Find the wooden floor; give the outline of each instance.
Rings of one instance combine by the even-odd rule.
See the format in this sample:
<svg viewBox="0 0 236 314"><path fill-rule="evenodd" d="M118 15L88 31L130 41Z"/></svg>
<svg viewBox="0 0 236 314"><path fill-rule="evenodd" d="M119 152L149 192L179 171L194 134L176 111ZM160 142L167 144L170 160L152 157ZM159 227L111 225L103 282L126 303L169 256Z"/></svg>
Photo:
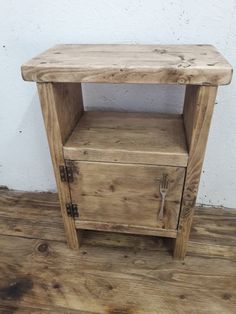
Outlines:
<svg viewBox="0 0 236 314"><path fill-rule="evenodd" d="M82 246L79 252L69 250L66 245L57 197L56 195L47 193L19 193L3 190L0 194L0 313L8 314L15 313L59 313L80 313L85 314L104 313L108 314L191 313L236 313L236 211L210 208L201 208L197 209L188 250L188 254L184 262L173 260L170 254L170 242L158 238L93 232L85 232Z"/></svg>

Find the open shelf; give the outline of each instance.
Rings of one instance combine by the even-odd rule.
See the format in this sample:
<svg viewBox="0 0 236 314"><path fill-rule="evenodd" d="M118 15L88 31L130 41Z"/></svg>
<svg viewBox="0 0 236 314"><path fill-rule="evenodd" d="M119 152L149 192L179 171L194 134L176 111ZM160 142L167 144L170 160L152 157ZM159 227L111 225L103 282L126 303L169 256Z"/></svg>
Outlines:
<svg viewBox="0 0 236 314"><path fill-rule="evenodd" d="M64 146L64 158L72 160L81 160L106 162L135 163L187 167L188 154L182 117L181 115L150 113L139 113L91 111L92 112L85 112Z"/></svg>

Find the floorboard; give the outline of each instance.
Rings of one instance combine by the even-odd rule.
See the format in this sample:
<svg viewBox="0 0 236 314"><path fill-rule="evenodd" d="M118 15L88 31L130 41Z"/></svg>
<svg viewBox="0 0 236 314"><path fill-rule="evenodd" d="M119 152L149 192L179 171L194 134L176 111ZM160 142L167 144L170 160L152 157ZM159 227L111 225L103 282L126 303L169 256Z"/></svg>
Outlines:
<svg viewBox="0 0 236 314"><path fill-rule="evenodd" d="M99 313L112 314L197 313L236 313L236 211L216 208L197 208L195 217L187 256L184 262L173 260L170 253L171 240L161 238L97 232L85 232L84 238L80 251L72 251L67 248L61 219L57 196L49 193L23 193L4 190L0 192L0 312L6 314L25 313L68 313L95 314Z"/></svg>

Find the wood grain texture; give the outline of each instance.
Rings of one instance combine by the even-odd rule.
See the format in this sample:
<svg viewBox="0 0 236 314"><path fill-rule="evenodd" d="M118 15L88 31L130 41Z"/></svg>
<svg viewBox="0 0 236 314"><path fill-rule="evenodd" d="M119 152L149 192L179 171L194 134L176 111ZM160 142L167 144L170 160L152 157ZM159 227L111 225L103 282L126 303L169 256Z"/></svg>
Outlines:
<svg viewBox="0 0 236 314"><path fill-rule="evenodd" d="M189 257L185 263L174 262L168 253L143 250L137 251L133 249L126 250L122 248L110 248L94 246L84 246L83 250L76 253L66 248L64 244L52 241L48 242L36 240L19 238L15 241L9 242L9 237L1 236L0 242L4 255L0 255L0 295L5 305L11 302L11 306L21 306L37 304L41 307L46 308L52 305L59 308L67 308L83 312L107 314L120 313L136 314L145 313L157 314L157 310L164 313L192 313L194 308L200 313L232 313L236 305L235 299L236 295L236 282L235 263L229 260L224 260L224 267L222 267L222 260L209 258ZM10 287L15 287L15 291L23 291L14 299L15 294L9 292Z"/></svg>
<svg viewBox="0 0 236 314"><path fill-rule="evenodd" d="M232 67L213 46L209 45L57 45L31 60L22 66L22 75L25 80L41 82L75 82L132 83L184 84L206 85L224 85L230 83L232 75Z"/></svg>
<svg viewBox="0 0 236 314"><path fill-rule="evenodd" d="M65 234L60 213L60 206L57 194L51 193L25 192L0 190L0 235L8 235L8 236L50 240L66 242ZM200 207L195 209L193 222L188 247L188 255L205 256L213 256L223 258L236 258L236 241L235 237L236 231L236 211L231 209L208 207L204 208ZM83 243L90 245L101 245L110 247L119 246L129 248L134 247L138 249L155 250L166 250L168 246L164 247L162 243L168 244L168 239L164 238L152 237L114 233L110 232L90 231L87 230L83 239Z"/></svg>
<svg viewBox="0 0 236 314"><path fill-rule="evenodd" d="M82 160L108 162L131 163L137 163L161 165L186 166L188 159L188 153L187 149L183 123L181 116L150 113L104 112L85 112L75 129L63 148L65 158L75 160Z"/></svg>
<svg viewBox="0 0 236 314"><path fill-rule="evenodd" d="M185 116L184 121L186 121L186 130L189 146L189 159L187 169L181 209L178 229L179 231L176 240L174 255L177 258L184 258L187 248L187 244L191 227L194 209L198 188L205 151L209 130L212 115L217 91L217 87L205 87L207 86L200 87L188 86L186 92L185 107L187 107L184 111ZM188 97L190 93L192 97Z"/></svg>
<svg viewBox="0 0 236 314"><path fill-rule="evenodd" d="M107 314L120 313L136 314L157 313L157 308L160 313L192 313L197 308L197 313L234 313L236 306L236 272L235 268L236 252L234 247L225 247L220 245L220 239L214 244L209 244L206 240L200 239L202 246L195 242L189 242L192 250L184 263L177 261L173 261L168 251L157 245L158 238L150 237L140 237L127 235L111 234L91 232L85 238L80 251L71 251L62 243L56 241L38 240L8 236L0 236L1 253L0 260L0 303L2 308L11 310L15 313L31 313L28 309L32 308L32 313L40 313L37 308L44 312L72 313L76 311L80 313L103 313ZM212 212L212 219L214 222L214 211L206 208L206 214ZM231 235L235 237L235 232L231 231ZM48 224L52 218L48 216Z"/></svg>
<svg viewBox="0 0 236 314"><path fill-rule="evenodd" d="M7 235L13 237L19 237L50 240L57 240L65 243L65 233L63 227L62 218L60 212L60 205L58 195L54 193L25 192L0 189L0 235ZM236 259L236 211L232 209L208 207L197 207L195 210L188 248L188 255L211 256L216 256L215 253L222 258L229 258L229 254ZM121 247L151 250L166 250L162 243L167 243L168 239L164 238L133 235L106 232L86 231L83 239L83 243L96 246L99 245L110 247ZM209 248L204 251L205 247Z"/></svg>
<svg viewBox="0 0 236 314"><path fill-rule="evenodd" d="M0 234L3 235L18 236L39 239L43 238L46 240L52 240L66 242L65 233L63 227L63 222L60 213L60 206L57 193L24 192L7 190L0 190Z"/></svg>
<svg viewBox="0 0 236 314"><path fill-rule="evenodd" d="M53 84L53 89L56 106L58 121L63 145L67 140L71 133L74 129L83 113L84 109L83 107L82 90L81 84L77 83L72 83L68 84L62 83Z"/></svg>
<svg viewBox="0 0 236 314"><path fill-rule="evenodd" d="M54 306L38 304L30 304L30 306L26 304L23 306L16 303L18 302L14 302L15 306L7 303L9 302L3 301L4 304L0 304L0 313L3 314L58 314L87 314L96 314L95 312L81 311L74 310L63 307Z"/></svg>
<svg viewBox="0 0 236 314"><path fill-rule="evenodd" d="M69 188L67 182L62 182L60 178L59 169L59 165L65 165L63 153L63 143L73 129L74 124L78 122L79 117L82 112L82 98L74 97L81 95L80 86L68 84L64 84L38 83L38 89L48 140L56 179L64 224L67 237L68 245L72 248L77 249L79 244L73 218L67 216L66 209L66 203L70 203L71 201ZM72 123L68 125L71 120Z"/></svg>
<svg viewBox="0 0 236 314"><path fill-rule="evenodd" d="M111 230L116 229L116 223L118 231L127 230L129 225L131 228L137 226L145 234L145 227L150 227L151 230L161 228L176 230L178 219L184 179L185 175L185 168L162 167L143 165L83 162L73 161L74 175L74 180L70 183L70 187L72 202L78 204L79 212L79 221L90 221L95 223L94 227L101 222L107 223L107 230L114 225ZM161 205L160 183L163 178L163 174L168 175L169 187L166 197L164 207L164 219L160 220L158 216Z"/></svg>
<svg viewBox="0 0 236 314"><path fill-rule="evenodd" d="M190 238L188 252L185 262L173 261L167 243L168 239L162 238L90 231L86 231L80 251L69 250L63 242L55 241L50 241L50 234L54 240L55 235L38 222L47 220L49 226L53 219L61 220L60 207L56 195L49 193L26 193L10 191L0 191L0 313L9 314L73 313L88 314L115 314L198 313L211 314L220 313L233 314L236 310L236 270L235 266L236 258L236 211L216 208L197 208L193 222L193 230ZM23 233L26 229L22 227L21 238L13 223L18 223L19 214L26 218L24 225L28 225L27 230L32 230L32 236L27 232ZM7 210L12 221L8 230L2 235L2 218L6 217ZM63 236L64 232L62 225L57 229ZM38 239L31 239L36 235ZM31 209L34 214L30 214Z"/></svg>
<svg viewBox="0 0 236 314"><path fill-rule="evenodd" d="M97 221L89 220L82 220L76 219L75 222L76 228L79 230L93 230L109 232L125 233L132 234L142 235L157 236L173 238L176 238L177 234L177 230L165 228L166 229L161 229L161 227L143 226L141 222L139 225L132 225L132 223L128 223L106 222Z"/></svg>
<svg viewBox="0 0 236 314"><path fill-rule="evenodd" d="M208 208L200 207L195 210L197 211L194 215L193 225L191 229L191 241L218 245L231 247L236 249L235 245L236 225L236 211L224 208Z"/></svg>

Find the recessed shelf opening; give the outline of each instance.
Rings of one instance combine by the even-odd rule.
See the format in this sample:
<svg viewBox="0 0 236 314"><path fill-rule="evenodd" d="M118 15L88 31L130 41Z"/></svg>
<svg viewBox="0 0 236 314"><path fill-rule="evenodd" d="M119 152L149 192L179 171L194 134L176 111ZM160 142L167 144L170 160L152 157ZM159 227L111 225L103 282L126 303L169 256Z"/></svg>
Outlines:
<svg viewBox="0 0 236 314"><path fill-rule="evenodd" d="M148 113L120 112L108 111L89 111L85 112L70 136L64 146L64 158L72 160L101 161L106 162L133 163L187 167L188 154L183 123L182 115L170 114Z"/></svg>

